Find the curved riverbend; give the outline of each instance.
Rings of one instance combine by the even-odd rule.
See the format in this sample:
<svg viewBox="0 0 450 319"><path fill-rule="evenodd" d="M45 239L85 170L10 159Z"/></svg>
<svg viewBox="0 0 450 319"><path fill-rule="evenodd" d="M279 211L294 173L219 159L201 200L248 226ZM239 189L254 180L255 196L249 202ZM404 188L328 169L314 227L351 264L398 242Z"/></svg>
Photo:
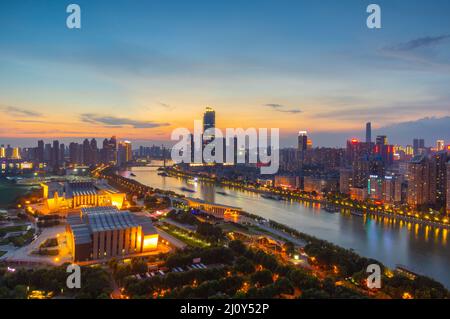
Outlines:
<svg viewBox="0 0 450 319"><path fill-rule="evenodd" d="M435 278L450 288L450 250L448 244L448 230L391 220L386 218L370 218L355 216L348 213L332 214L322 209L319 204L303 203L284 200L280 201L264 198L259 194L247 191L225 188L212 184L199 182L191 183L184 179L172 177L158 176L156 168L142 167L136 167L131 169L135 176L130 175L131 171L120 172L123 176L134 179L143 184L153 187L173 191L191 197L196 197L209 201L242 208L247 212L282 223L299 231L331 242L346 248L352 248L360 255L377 259L394 269L396 264L402 264L419 273Z"/></svg>

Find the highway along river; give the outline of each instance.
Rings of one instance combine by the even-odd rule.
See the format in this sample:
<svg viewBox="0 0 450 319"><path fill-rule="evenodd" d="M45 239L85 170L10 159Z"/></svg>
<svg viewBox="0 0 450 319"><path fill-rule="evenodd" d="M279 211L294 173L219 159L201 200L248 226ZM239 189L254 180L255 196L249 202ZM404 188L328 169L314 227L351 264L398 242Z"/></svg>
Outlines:
<svg viewBox="0 0 450 319"><path fill-rule="evenodd" d="M144 167L136 167L128 171L120 172L123 176L135 179L143 184L156 188L173 191L187 196L227 205L240 207L250 213L282 223L299 231L331 242L345 248L352 249L362 256L374 258L393 268L398 264L406 265L409 269L436 279L450 289L450 248L448 243L449 237L448 230L436 229L426 226L385 219L373 219L341 213L329 213L320 208L319 204L302 203L284 200L267 199L258 194L246 191L220 187L209 183L195 182L173 177L167 177L159 176L156 168Z"/></svg>

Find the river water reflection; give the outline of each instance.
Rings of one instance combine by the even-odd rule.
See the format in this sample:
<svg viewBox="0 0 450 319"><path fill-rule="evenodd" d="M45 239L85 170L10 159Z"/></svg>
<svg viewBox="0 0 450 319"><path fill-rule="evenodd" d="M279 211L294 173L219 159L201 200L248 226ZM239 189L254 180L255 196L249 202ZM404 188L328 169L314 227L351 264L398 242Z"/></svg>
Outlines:
<svg viewBox="0 0 450 319"><path fill-rule="evenodd" d="M199 182L197 183L178 178L158 176L156 168L142 167L137 167L131 169L135 176L131 176L129 171L121 172L124 176L133 178L142 183L151 187L174 191L181 194L227 205L241 207L246 211L287 225L297 230L331 242L346 248L351 248L361 255L377 259L391 267L400 264L408 266L410 269L437 279L450 288L450 251L448 243L448 231L435 229L425 226L380 218L376 219L366 218L343 213L333 214L321 209L319 204L301 203L285 200L280 201L263 198L258 194L240 190L220 187L213 184Z"/></svg>

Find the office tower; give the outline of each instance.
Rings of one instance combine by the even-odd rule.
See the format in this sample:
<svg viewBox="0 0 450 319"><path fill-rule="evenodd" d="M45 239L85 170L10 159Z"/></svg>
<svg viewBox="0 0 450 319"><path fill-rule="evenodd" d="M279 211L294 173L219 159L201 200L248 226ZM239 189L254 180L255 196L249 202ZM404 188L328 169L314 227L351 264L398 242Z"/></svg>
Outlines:
<svg viewBox="0 0 450 319"><path fill-rule="evenodd" d="M306 153L307 149L307 142L308 140L307 131L299 131L298 136L297 154L297 158L298 164L300 169L303 168Z"/></svg>
<svg viewBox="0 0 450 319"><path fill-rule="evenodd" d="M202 146L202 152L206 146L213 140L215 136L213 132L207 132L208 129L214 129L215 127L215 112L212 108L208 107L207 107L205 113L204 111L203 120L203 125ZM209 163L213 161L213 158L203 158L203 161ZM214 157L215 154L215 149L211 152Z"/></svg>
<svg viewBox="0 0 450 319"><path fill-rule="evenodd" d="M372 142L371 139L371 122L367 122L366 125L366 143L370 143Z"/></svg>
<svg viewBox="0 0 450 319"><path fill-rule="evenodd" d="M444 150L445 146L444 140L437 140L436 143L436 149L438 152Z"/></svg>
<svg viewBox="0 0 450 319"><path fill-rule="evenodd" d="M377 136L376 141L374 152L374 153L380 157L384 164L388 166L393 164L394 154L394 149L393 145L389 145L388 142L387 137L383 135L379 135L381 136Z"/></svg>
<svg viewBox="0 0 450 319"><path fill-rule="evenodd" d="M43 163L44 161L44 142L43 140L39 140L38 142L38 146L36 150L36 161L40 163Z"/></svg>
<svg viewBox="0 0 450 319"><path fill-rule="evenodd" d="M435 194L433 194L433 187L430 185L433 179L433 175L432 171L430 167L430 163L427 157L423 155L417 155L409 162L408 167L408 182L407 203L413 207L417 208L418 206L426 204L432 204L435 199Z"/></svg>
<svg viewBox="0 0 450 319"><path fill-rule="evenodd" d="M0 150L0 158L6 158L6 150L4 146L5 145L1 145Z"/></svg>
<svg viewBox="0 0 450 319"><path fill-rule="evenodd" d="M387 145L388 143L387 136L383 135L378 135L376 138L376 144L379 145Z"/></svg>
<svg viewBox="0 0 450 319"><path fill-rule="evenodd" d="M413 147L414 155L418 155L423 153L424 151L425 146L424 139L415 138L414 140L413 138Z"/></svg>
<svg viewBox="0 0 450 319"><path fill-rule="evenodd" d="M125 142L119 142L118 147L117 160L117 164L120 166L125 164L132 160L132 147L131 142L127 141L123 141Z"/></svg>
<svg viewBox="0 0 450 319"><path fill-rule="evenodd" d="M54 168L58 168L59 166L60 151L59 142L58 140L54 140L53 142L53 146L51 152L51 166Z"/></svg>
<svg viewBox="0 0 450 319"><path fill-rule="evenodd" d="M360 142L358 139L354 138L352 139L347 141L347 146L345 156L346 161L347 165L352 165L354 161L356 161L362 158L368 158L372 154L373 144L373 143Z"/></svg>
<svg viewBox="0 0 450 319"><path fill-rule="evenodd" d="M204 137L206 140L210 140L213 139L214 135L213 134L209 134L205 135L206 130L208 129L215 128L215 112L211 107L207 107L203 117L203 129Z"/></svg>

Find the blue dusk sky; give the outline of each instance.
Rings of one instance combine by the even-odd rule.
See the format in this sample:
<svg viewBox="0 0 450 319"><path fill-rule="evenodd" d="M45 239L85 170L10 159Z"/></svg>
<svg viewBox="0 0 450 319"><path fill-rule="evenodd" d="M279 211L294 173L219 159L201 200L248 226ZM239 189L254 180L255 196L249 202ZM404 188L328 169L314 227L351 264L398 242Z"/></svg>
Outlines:
<svg viewBox="0 0 450 319"><path fill-rule="evenodd" d="M116 0L37 0L1 0L0 8L0 144L34 145L36 139L64 138L70 140L114 135L144 144L169 140L171 131L178 127L192 128L194 119L200 119L206 105L216 109L217 127L276 127L281 129L283 145L294 145L297 131L307 130L316 146L343 146L347 138L364 136L365 121L372 121L373 135L386 133L391 143L411 144L413 137L423 137L430 146L438 139L450 140L450 1L400 0L378 1L348 0L305 1L225 0L196 1ZM81 6L81 29L67 29L66 24L66 8L71 2ZM381 6L382 29L368 29L366 8L372 2Z"/></svg>

